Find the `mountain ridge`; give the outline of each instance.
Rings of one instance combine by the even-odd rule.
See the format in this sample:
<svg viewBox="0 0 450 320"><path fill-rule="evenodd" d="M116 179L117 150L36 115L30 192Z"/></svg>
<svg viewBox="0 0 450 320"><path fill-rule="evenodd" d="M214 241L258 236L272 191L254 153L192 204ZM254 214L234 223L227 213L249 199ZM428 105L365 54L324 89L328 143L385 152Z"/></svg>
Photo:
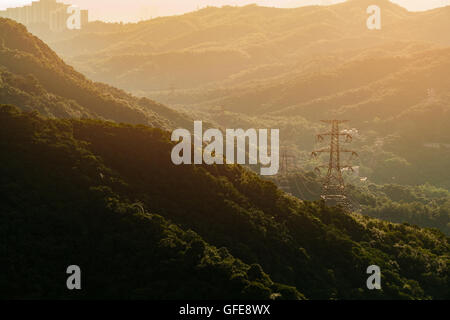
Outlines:
<svg viewBox="0 0 450 320"><path fill-rule="evenodd" d="M170 150L173 144L168 133L159 129L91 120L66 120L44 119L33 113L20 112L11 106L1 106L0 111L0 145L8 156L0 159L2 172L1 195L3 226L27 221L26 230L39 236L46 230L54 230L49 237L23 237L20 233L23 228L7 228L3 233L12 251L0 259L9 259L1 265L12 266L17 264L21 247L33 248L30 252L42 252L39 257L32 253L19 268L9 270L18 280L16 289L22 282L21 274L35 261L33 273L44 274L35 283L49 292L49 297L61 297L62 288L58 289L54 281L47 281L57 269L44 267L49 263L60 267L67 259L67 252L73 252L88 269L95 268L98 258L103 275L93 271L96 277L88 278L101 286L84 291L87 297L104 297L133 296L156 297L164 292L163 288L146 268L139 268L139 282L133 275L137 273L120 264L119 256L135 250L130 246L150 231L148 222L132 222L133 228L124 227L124 222L133 219L130 205L137 201L150 212L158 213L163 219L154 217L156 224L169 220L186 245L173 238L160 242L158 252L167 258L176 255L182 259L169 270L188 272L184 279L176 278L181 284L179 296L170 281L168 297L179 297L191 293L189 284L200 284L199 297L205 297L207 282L193 279L192 272L203 259L192 257L193 250L199 254L213 251L213 270L222 266L225 272L215 293L219 297L252 296L266 299L273 293L284 292L284 298L341 299L379 299L446 298L448 283L448 238L436 230L385 222L356 214L347 214L338 209L328 208L319 203L302 202L281 192L274 184L239 166L174 166L170 160ZM365 290L367 265L378 264L382 270L383 291ZM137 257L131 258L132 264L154 269L158 264L149 257L147 246L154 245L154 239L147 245L140 239ZM47 242L56 240L65 247L62 253L50 258L43 250ZM125 290L122 295L102 285L119 273L123 274L119 286ZM35 288L25 286L27 294L43 294ZM201 237L183 234L179 229L193 231ZM97 259L87 261L84 250ZM218 257L209 244L221 249ZM111 210L120 216L119 220L110 216ZM82 235L78 240L65 235ZM228 265L234 260L241 267ZM28 187L36 192L21 192ZM114 266L106 272L105 264ZM105 233L92 232L101 228ZM209 271L201 279L208 279ZM240 265L233 257L245 263ZM220 293L223 285L227 291Z"/></svg>
<svg viewBox="0 0 450 320"><path fill-rule="evenodd" d="M187 117L167 107L145 98L138 98L105 84L92 82L69 66L61 59L44 43L38 38L27 32L25 27L11 20L1 18L0 23L0 66L2 73L2 88L0 92L4 103L13 103L23 108L31 109L35 108L34 104L42 106L37 110L48 116L77 117L95 117L118 122L141 123L166 128L173 128L186 123ZM23 90L25 87L32 87L36 90ZM56 104L50 100L57 100ZM42 103L43 99L47 103Z"/></svg>

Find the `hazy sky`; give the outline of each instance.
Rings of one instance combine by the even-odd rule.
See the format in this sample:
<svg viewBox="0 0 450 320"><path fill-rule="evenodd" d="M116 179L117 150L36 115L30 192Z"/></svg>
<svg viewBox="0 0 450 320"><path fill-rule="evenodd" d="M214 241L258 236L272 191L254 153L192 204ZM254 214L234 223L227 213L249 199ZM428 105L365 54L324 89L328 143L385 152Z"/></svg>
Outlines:
<svg viewBox="0 0 450 320"><path fill-rule="evenodd" d="M59 0L60 2L71 3L90 10L90 20L94 20L99 19L109 21L136 21L153 17L179 14L195 10L209 5L213 6L232 5L244 5L254 3L265 6L288 7L296 7L304 5L319 4L329 4L341 2L345 0ZM399 4L412 11L425 10L442 6L450 5L450 0L390 0ZM0 10L9 7L13 7L20 6L31 3L31 0L0 0Z"/></svg>

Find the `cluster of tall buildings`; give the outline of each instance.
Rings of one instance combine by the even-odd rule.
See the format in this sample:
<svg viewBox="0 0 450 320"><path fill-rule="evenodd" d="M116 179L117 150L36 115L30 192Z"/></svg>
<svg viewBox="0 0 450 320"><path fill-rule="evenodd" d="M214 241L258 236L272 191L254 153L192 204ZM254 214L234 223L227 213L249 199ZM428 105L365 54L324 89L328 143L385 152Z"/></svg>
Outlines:
<svg viewBox="0 0 450 320"><path fill-rule="evenodd" d="M23 7L9 8L0 12L0 17L13 19L23 24L29 28L47 28L52 31L57 32L68 29L67 22L72 13L68 12L69 4L60 3L55 0L41 0L39 1L34 1L29 5L23 6ZM80 27L85 26L88 22L88 10L80 10Z"/></svg>

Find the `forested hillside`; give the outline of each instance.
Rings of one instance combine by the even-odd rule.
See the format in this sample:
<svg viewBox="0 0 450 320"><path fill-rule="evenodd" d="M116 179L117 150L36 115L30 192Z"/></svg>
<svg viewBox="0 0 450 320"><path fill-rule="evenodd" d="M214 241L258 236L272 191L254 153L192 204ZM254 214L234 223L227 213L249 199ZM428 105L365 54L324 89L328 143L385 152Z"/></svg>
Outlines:
<svg viewBox="0 0 450 320"><path fill-rule="evenodd" d="M37 110L43 115L51 117L68 118L81 118L86 117L113 120L117 122L138 123L167 128L172 128L186 123L187 117L165 106L146 98L137 98L121 90L109 86L105 84L92 82L66 64L42 41L28 32L24 26L8 19L0 18L0 99L2 103L12 103L24 110Z"/></svg>
<svg viewBox="0 0 450 320"><path fill-rule="evenodd" d="M352 0L336 5L281 9L255 6L207 8L186 14L127 24L92 22L82 29L52 34L32 34L21 24L0 17L0 235L0 298L30 299L449 299L450 225L450 126L450 38L444 30L450 30L450 6L424 12L410 12L386 0L376 0L382 11L382 30L372 31L366 28L367 8L374 0ZM258 166L220 165L174 165L171 160L171 129L180 128L192 129L194 119L203 121L204 127L227 128L265 128L280 129L280 153L290 157L289 167L264 180L251 170ZM341 148L356 150L359 158L340 156L341 166L354 165L354 171L343 171L347 193L354 206L354 213L328 207L320 199L323 174L313 170L329 160L329 153L313 159L311 151L329 147L329 127L321 119L348 119L338 133L353 135ZM83 290L76 292L66 290L66 267L75 264L81 266ZM368 290L366 284L369 265L380 265L382 290Z"/></svg>
<svg viewBox="0 0 450 320"><path fill-rule="evenodd" d="M48 39L52 48L80 70L91 77L164 103L221 127L280 128L281 145L300 160L302 169L311 170L313 166L307 156L314 148L314 134L328 129L318 122L322 119L348 119L350 128L356 128L360 131L352 146L360 155L361 177L378 184L392 183L414 185L429 183L438 187L450 188L450 175L445 174L450 158L449 108L450 104L450 38L443 30L450 30L450 6L422 12L410 12L388 0L376 1L382 12L382 30L367 30L367 6L375 4L368 0L355 0L331 6L310 6L293 9L285 9L251 6L239 7L207 8L184 15L154 19L134 24L110 24L95 22L82 30L65 34L56 39Z"/></svg>
<svg viewBox="0 0 450 320"><path fill-rule="evenodd" d="M0 143L4 156L0 158L1 182L1 232L5 240L0 257L3 268L1 283L2 296L19 298L30 297L64 298L76 297L65 291L65 266L78 263L86 272L85 289L81 291L82 297L109 298L224 298L237 297L268 298L276 292L285 298L380 298L448 298L448 269L449 251L448 238L438 231L385 222L356 214L351 215L316 203L302 202L283 193L274 184L239 166L174 166L170 160L171 143L169 133L153 128L89 120L59 120L43 119L35 113L24 113L11 106L2 106L0 110ZM382 291L366 289L366 267L372 264L380 265L382 272ZM138 213L131 205L139 201L149 214Z"/></svg>
<svg viewBox="0 0 450 320"><path fill-rule="evenodd" d="M379 185L372 183L363 183L344 175L348 180L347 191L348 195L352 202L355 210L362 214L392 222L403 223L407 223L427 228L435 228L440 230L448 236L450 235L450 193L447 189L437 188L429 184L414 186L391 184ZM318 174L311 172L303 172L299 170L296 172L291 172L283 176L279 176L269 179L280 185L282 189L301 199L312 201L319 201L322 190L322 182Z"/></svg>
<svg viewBox="0 0 450 320"><path fill-rule="evenodd" d="M72 130L83 125L87 128L112 125L107 123L45 120L32 113L22 114L15 108L8 106L0 106L0 145L4 155L0 161L1 189L0 229L2 236L0 263L2 270L0 278L0 296L4 299L175 299L269 299L274 292L281 299L300 299L304 296L291 287L274 283L258 264L248 265L233 257L226 248L217 249L204 241L199 235L191 230L183 230L160 215L141 211L142 205L134 203L126 183L114 169L106 166L99 155L88 150L86 141L76 138ZM74 293L66 289L66 268L73 264L81 265L83 275L83 290ZM161 131L127 126L118 127L146 136L155 143L164 136Z"/></svg>

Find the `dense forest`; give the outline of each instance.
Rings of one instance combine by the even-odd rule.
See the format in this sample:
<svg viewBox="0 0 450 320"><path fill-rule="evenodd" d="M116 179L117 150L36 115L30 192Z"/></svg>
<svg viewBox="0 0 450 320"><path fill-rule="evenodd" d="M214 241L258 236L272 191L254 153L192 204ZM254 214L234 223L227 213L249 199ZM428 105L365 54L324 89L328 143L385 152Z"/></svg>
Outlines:
<svg viewBox="0 0 450 320"><path fill-rule="evenodd" d="M449 249L448 238L438 231L382 221L357 214L347 214L336 208L328 208L322 204L299 200L284 193L271 182L262 180L255 174L241 166L176 166L169 160L172 143L168 132L153 128L92 120L60 120L44 119L35 112L22 112L11 106L2 106L0 110L0 143L4 155L0 160L1 176L1 224L3 241L1 289L3 297L90 298L277 298L354 299L361 298L448 299L448 271ZM86 290L72 295L65 289L65 267L76 262L86 271ZM382 268L382 290L365 290L366 268L373 263ZM145 208L145 214L132 206L136 203Z"/></svg>
<svg viewBox="0 0 450 320"><path fill-rule="evenodd" d="M182 229L160 215L140 210L143 205L134 203L130 189L122 178L104 163L99 155L89 151L87 141L76 138L74 132L92 134L96 129L105 130L112 124L96 122L53 121L40 118L36 112L22 114L14 107L0 106L0 144L4 155L0 161L1 181L0 187L1 201L0 227L2 238L0 261L2 268L0 280L0 297L14 299L53 299L57 298L74 299L86 298L107 299L221 299L225 298L248 299L268 299L276 293L274 297L288 299L301 299L305 297L293 287L274 283L258 264L248 265L232 256L226 248L216 248L207 243L196 233L189 229ZM66 289L66 267L75 263L81 266L83 273L83 290L75 293ZM127 126L112 126L140 135L159 145L165 136L161 131ZM129 135L123 131L125 140Z"/></svg>
<svg viewBox="0 0 450 320"><path fill-rule="evenodd" d="M438 188L429 184L414 186L392 184L378 185L374 183L368 183L359 182L354 179L347 187L347 193L353 204L353 209L362 214L392 222L403 223L408 223L427 228L435 228L440 230L448 236L450 235L450 192L446 189L442 188ZM322 190L322 181L317 173L311 172L303 172L299 170L298 172L292 172L269 179L280 185L283 190L301 199L312 201L319 201Z"/></svg>
<svg viewBox="0 0 450 320"><path fill-rule="evenodd" d="M30 33L23 25L0 17L0 199L0 298L17 299L449 299L450 225L450 138L450 40L443 30L450 29L450 6L415 14L385 0L377 1L383 11L383 29L372 33L365 26L365 9L373 0L355 0L336 5L280 9L255 6L207 8L183 15L126 24L92 22L85 28L51 35ZM228 165L175 166L171 161L170 131L176 128L192 128L193 120L202 120L206 128L279 128L281 149L293 157L289 168L273 177L261 179L250 166ZM314 137L330 129L319 120L347 118L350 122L340 128L354 137L349 148L356 150L360 158L340 158L343 165L353 164L357 171L344 173L347 193L354 209L352 213L326 206L320 199L323 175L313 169L327 160L325 155L313 160L311 151L328 146ZM67 265L81 265L83 290L75 292L66 289ZM382 290L368 290L366 268L374 263L382 268Z"/></svg>

